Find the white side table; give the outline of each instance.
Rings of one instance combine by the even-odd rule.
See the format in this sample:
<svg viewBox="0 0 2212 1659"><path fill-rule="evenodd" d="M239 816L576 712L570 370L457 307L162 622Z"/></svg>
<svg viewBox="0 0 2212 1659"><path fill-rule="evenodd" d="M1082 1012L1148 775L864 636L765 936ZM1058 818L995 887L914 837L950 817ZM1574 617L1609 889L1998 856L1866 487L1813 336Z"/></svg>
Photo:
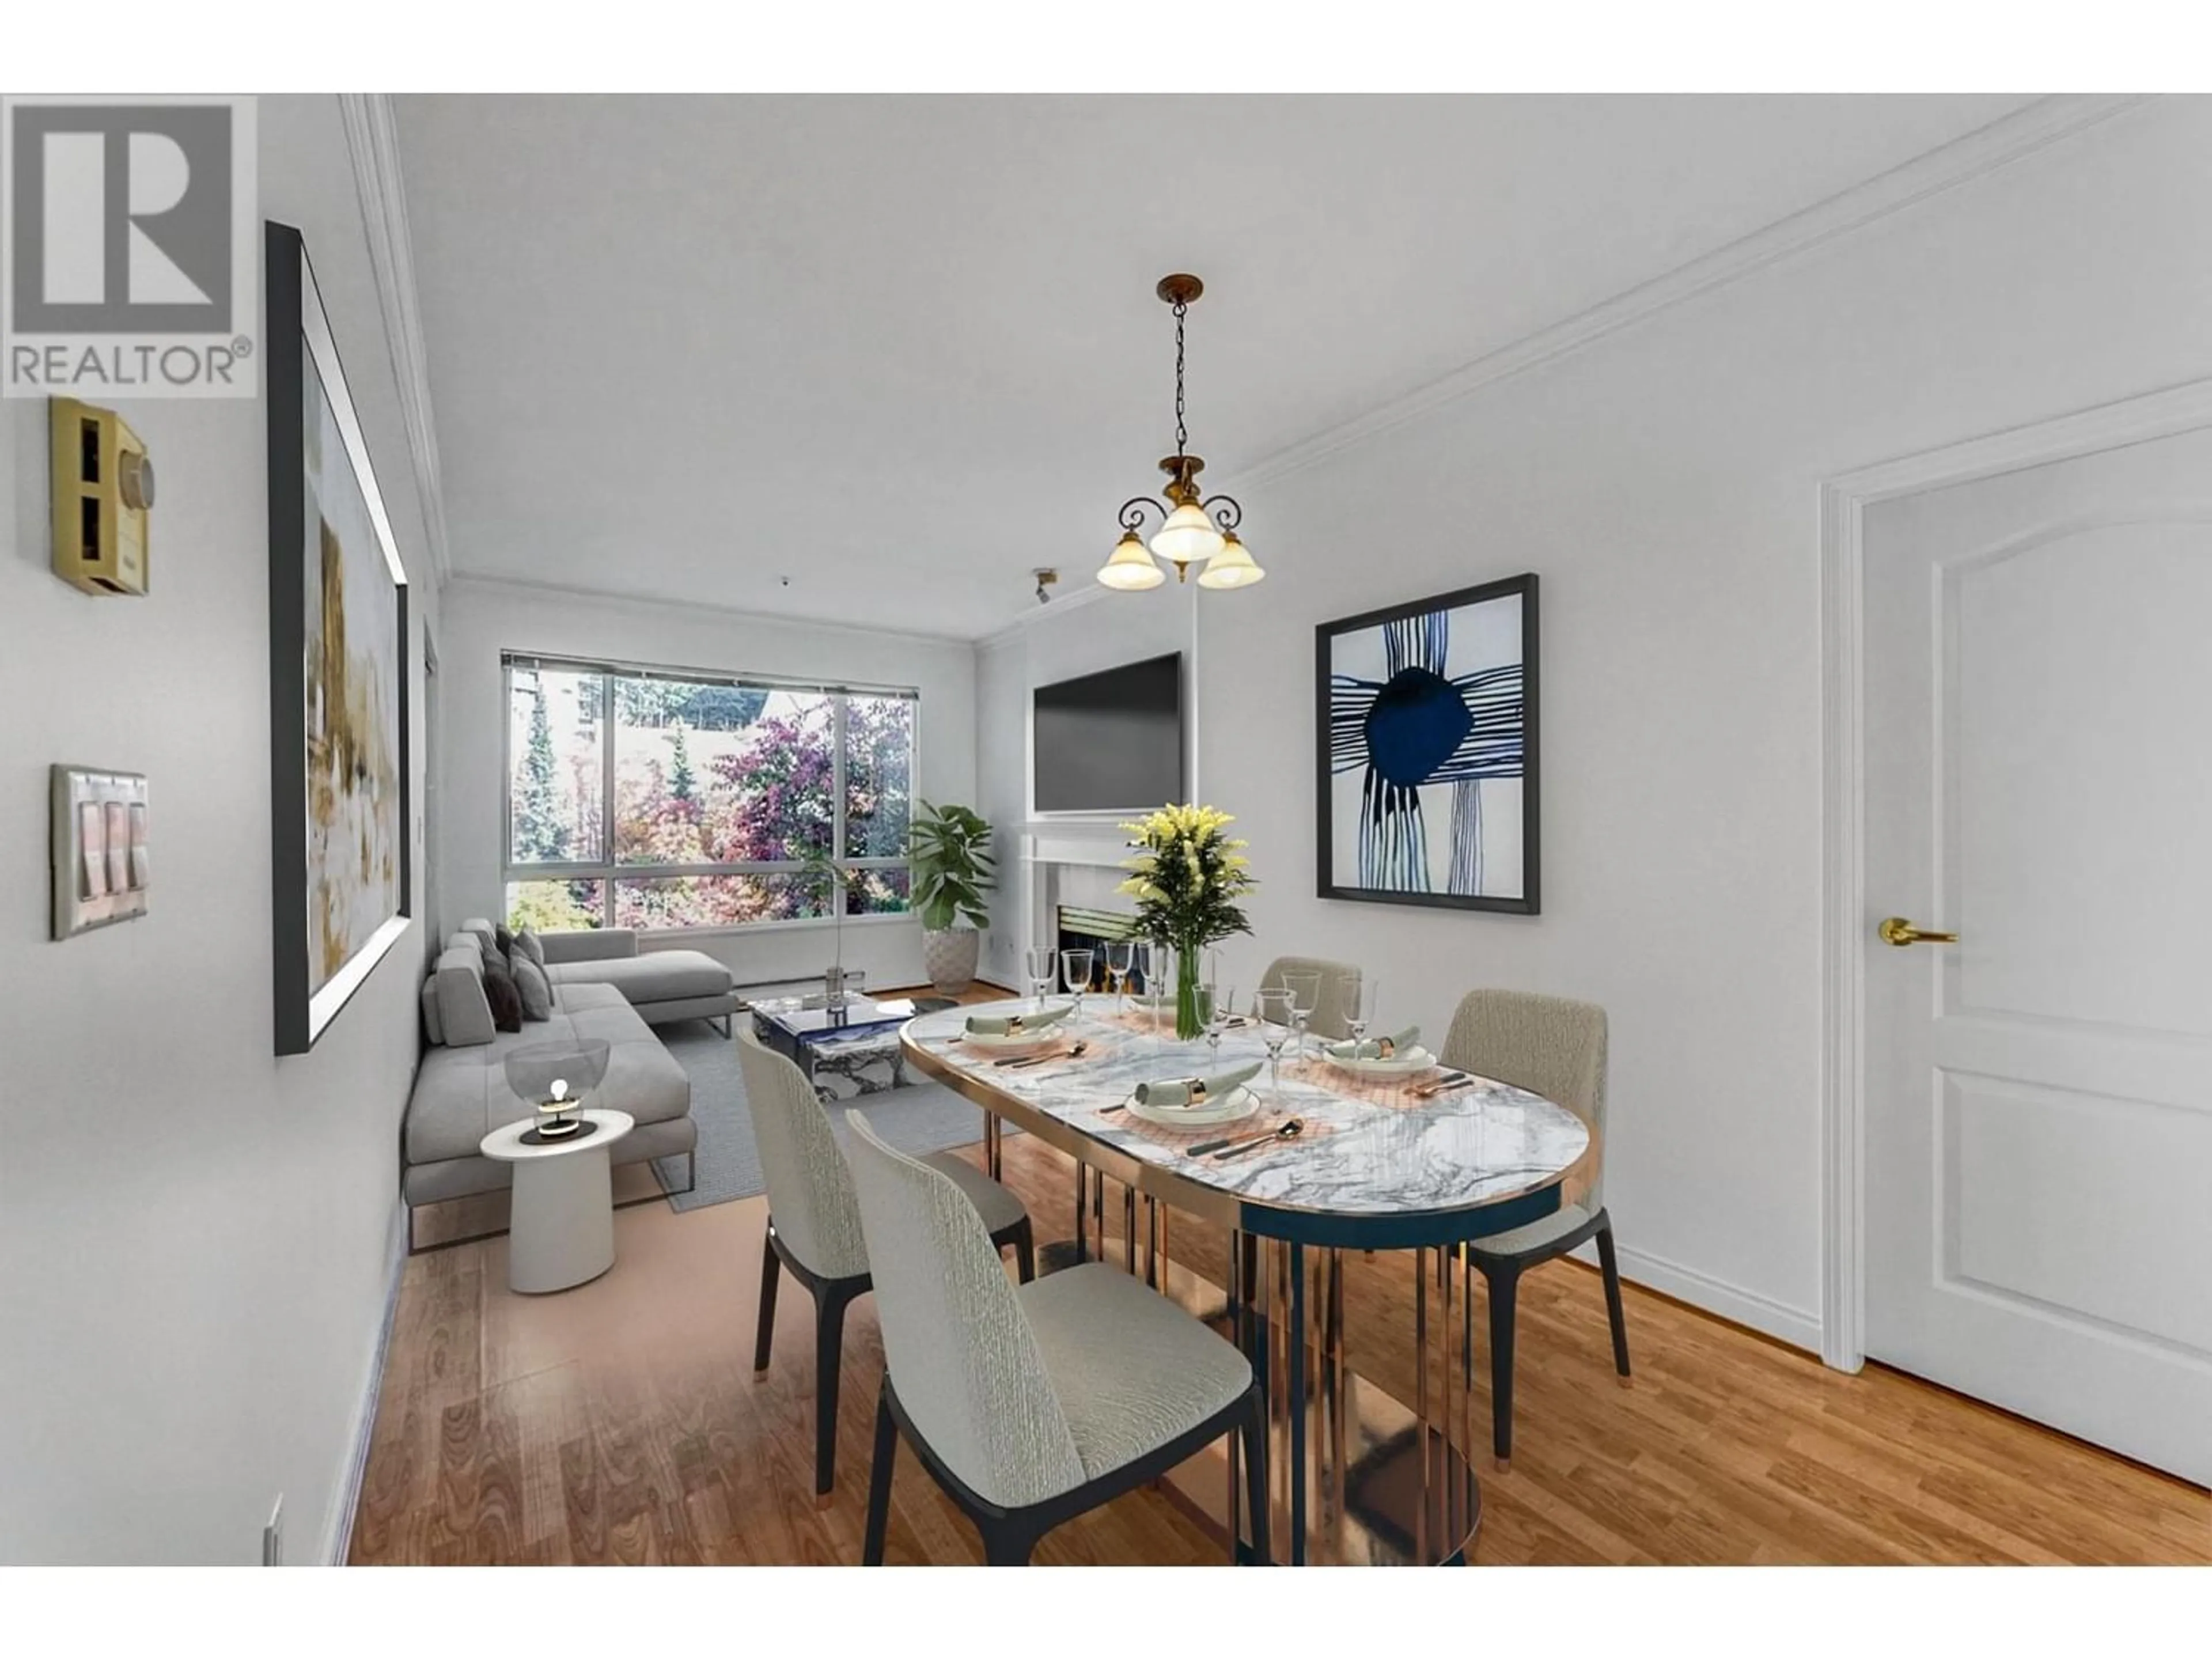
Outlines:
<svg viewBox="0 0 2212 1659"><path fill-rule="evenodd" d="M509 1238L509 1285L516 1292L541 1293L562 1290L592 1280L609 1270L615 1261L610 1150L634 1127L634 1119L625 1112L593 1109L579 1115L598 1127L585 1139L531 1146L521 1138L536 1125L531 1118L520 1121L487 1134L479 1145L482 1156L513 1164L513 1200Z"/></svg>

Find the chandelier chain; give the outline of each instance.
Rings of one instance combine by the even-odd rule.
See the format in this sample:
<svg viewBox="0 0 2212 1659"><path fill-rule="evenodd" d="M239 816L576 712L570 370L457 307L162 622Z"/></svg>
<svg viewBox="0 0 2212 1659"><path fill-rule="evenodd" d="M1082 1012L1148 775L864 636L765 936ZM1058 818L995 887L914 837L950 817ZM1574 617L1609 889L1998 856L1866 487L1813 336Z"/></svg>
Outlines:
<svg viewBox="0 0 2212 1659"><path fill-rule="evenodd" d="M1179 459L1184 456L1188 437L1185 416L1185 319L1188 307L1187 303L1179 301L1172 307L1176 322L1176 395L1175 398L1176 453Z"/></svg>

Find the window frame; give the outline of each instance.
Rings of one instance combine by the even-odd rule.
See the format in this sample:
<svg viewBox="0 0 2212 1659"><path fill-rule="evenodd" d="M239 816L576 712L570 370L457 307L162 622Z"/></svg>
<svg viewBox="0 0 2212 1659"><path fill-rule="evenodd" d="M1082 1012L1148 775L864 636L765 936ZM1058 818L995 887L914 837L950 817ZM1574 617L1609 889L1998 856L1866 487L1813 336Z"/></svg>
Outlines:
<svg viewBox="0 0 2212 1659"><path fill-rule="evenodd" d="M908 908L692 927L658 927L638 931L699 937L853 925L896 924L912 921L910 859L904 855L848 859L846 854L848 708L852 697L897 698L913 705L909 751L909 815L918 805L922 744L922 699L919 687L859 684L726 672L504 650L501 653L501 911L507 910L507 889L520 882L594 880L602 884L597 930L614 928L618 881L694 877L800 873L806 866L797 860L690 864L621 863L616 854L617 736L615 684L622 678L659 679L679 684L820 695L832 700L832 858L842 866L863 870L891 869L909 871ZM514 678L517 670L598 675L600 680L599 719L601 752L600 814L602 856L599 860L516 864L514 860Z"/></svg>

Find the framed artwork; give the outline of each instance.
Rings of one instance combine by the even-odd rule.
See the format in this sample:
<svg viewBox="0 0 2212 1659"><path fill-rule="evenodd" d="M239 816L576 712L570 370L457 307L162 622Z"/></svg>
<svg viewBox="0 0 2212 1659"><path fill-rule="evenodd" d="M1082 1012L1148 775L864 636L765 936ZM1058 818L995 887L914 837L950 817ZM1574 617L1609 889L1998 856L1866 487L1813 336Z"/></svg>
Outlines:
<svg viewBox="0 0 2212 1659"><path fill-rule="evenodd" d="M1323 624L1316 629L1318 892L1322 897L1535 915L1540 912L1537 576L1527 574Z"/></svg>
<svg viewBox="0 0 2212 1659"><path fill-rule="evenodd" d="M306 1053L407 929L411 889L406 577L303 241L296 229L272 222L265 226L273 834L275 1037L277 1054Z"/></svg>
<svg viewBox="0 0 2212 1659"><path fill-rule="evenodd" d="M57 940L146 915L151 863L148 839L147 780L140 775L55 764L51 769L52 897L52 936Z"/></svg>

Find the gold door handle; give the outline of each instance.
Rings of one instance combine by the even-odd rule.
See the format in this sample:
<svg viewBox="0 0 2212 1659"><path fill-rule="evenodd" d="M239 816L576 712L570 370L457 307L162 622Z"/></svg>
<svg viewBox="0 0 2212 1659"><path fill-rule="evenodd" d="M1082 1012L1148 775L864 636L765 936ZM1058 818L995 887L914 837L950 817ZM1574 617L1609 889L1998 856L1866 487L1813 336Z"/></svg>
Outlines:
<svg viewBox="0 0 2212 1659"><path fill-rule="evenodd" d="M1879 937L1892 946L1903 947L1917 943L1956 943L1959 936L1954 933L1924 930L1915 926L1903 917L1893 916L1884 919L1878 926Z"/></svg>

